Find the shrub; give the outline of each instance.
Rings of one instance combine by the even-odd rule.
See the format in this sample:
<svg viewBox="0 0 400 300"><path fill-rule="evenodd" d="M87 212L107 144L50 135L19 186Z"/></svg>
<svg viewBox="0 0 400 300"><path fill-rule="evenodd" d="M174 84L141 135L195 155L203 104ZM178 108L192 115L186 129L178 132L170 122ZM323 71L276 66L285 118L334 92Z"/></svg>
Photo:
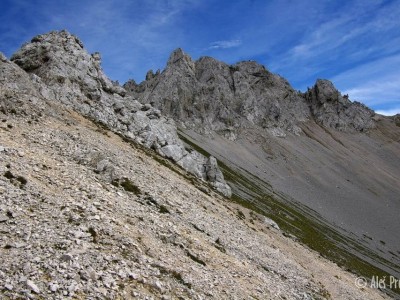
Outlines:
<svg viewBox="0 0 400 300"><path fill-rule="evenodd" d="M135 193L133 194L139 195L141 192L139 188L128 179L126 178L124 178L120 183L120 184L124 189L125 191Z"/></svg>

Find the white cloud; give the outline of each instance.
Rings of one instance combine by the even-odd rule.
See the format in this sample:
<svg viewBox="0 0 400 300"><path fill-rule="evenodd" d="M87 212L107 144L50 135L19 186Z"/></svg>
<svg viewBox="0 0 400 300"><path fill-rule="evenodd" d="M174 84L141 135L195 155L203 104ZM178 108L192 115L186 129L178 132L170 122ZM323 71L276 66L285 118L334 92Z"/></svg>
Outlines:
<svg viewBox="0 0 400 300"><path fill-rule="evenodd" d="M388 116L392 116L398 114L400 114L400 107L395 107L395 108L384 110L376 110L375 112L382 115Z"/></svg>
<svg viewBox="0 0 400 300"><path fill-rule="evenodd" d="M350 32L344 33L343 30L351 19L351 17L347 15L322 24L314 31L310 34L299 44L293 47L289 52L290 53L289 58L296 59L314 57L332 50L342 45L354 34Z"/></svg>
<svg viewBox="0 0 400 300"><path fill-rule="evenodd" d="M364 103L369 106L376 106L382 104L388 104L390 103L395 104L400 102L398 98L400 93L400 80L396 78L392 78L391 80L387 81L385 79L381 80L379 79L359 84L352 88L343 91L342 93L349 95L350 99L359 101Z"/></svg>
<svg viewBox="0 0 400 300"><path fill-rule="evenodd" d="M186 12L201 5L201 0L175 0L161 1L155 0L141 1L119 0L118 3L102 0L94 4L90 1L84 1L86 5L91 6L74 12L74 18L79 21L72 31L80 37L89 51L101 51L103 59L103 67L107 75L122 82L133 77L138 81L142 80L148 69L159 69L164 66L170 51L177 47L182 46L185 28L181 26L180 21ZM67 18L71 18L71 14L61 18L60 23L68 23Z"/></svg>
<svg viewBox="0 0 400 300"><path fill-rule="evenodd" d="M389 5L383 8L380 7L382 1L371 1L366 4L364 0L359 3L355 2L347 7L335 18L329 20L318 25L315 30L305 35L302 41L291 49L289 53L295 59L304 56L305 58L310 57L316 57L322 54L329 53L340 47L346 47L353 50L351 43L352 43L364 38L373 33L383 33L389 30L396 29L400 24L400 19L397 17L400 12L400 8L398 4ZM377 43L370 46L376 50L386 48L386 44ZM399 49L399 44L394 42L391 45ZM373 11L376 12L370 17L366 17Z"/></svg>
<svg viewBox="0 0 400 300"><path fill-rule="evenodd" d="M400 106L400 70L398 67L400 64L400 54L398 55L390 56L359 66L337 75L332 80L337 87L345 94L349 94L350 99L362 102L369 106L378 107L383 104Z"/></svg>
<svg viewBox="0 0 400 300"><path fill-rule="evenodd" d="M331 78L340 72L358 65L371 62L377 59L395 54L400 52L400 36L397 29L400 25L400 20L398 16L400 12L400 6L394 2L384 4L379 0L369 1L365 0L359 1L347 1L341 9L334 12L325 5L318 8L319 15L315 16L298 36L297 41L288 48L284 48L280 55L273 57L268 63L268 67L273 71L281 74L297 84L299 88L303 88L319 77L326 78ZM383 71L379 74L381 78L385 73ZM347 83L345 89L351 88Z"/></svg>
<svg viewBox="0 0 400 300"><path fill-rule="evenodd" d="M231 40L226 40L216 41L211 43L208 49L227 49L237 47L241 45L242 43L242 41L238 39L233 39Z"/></svg>

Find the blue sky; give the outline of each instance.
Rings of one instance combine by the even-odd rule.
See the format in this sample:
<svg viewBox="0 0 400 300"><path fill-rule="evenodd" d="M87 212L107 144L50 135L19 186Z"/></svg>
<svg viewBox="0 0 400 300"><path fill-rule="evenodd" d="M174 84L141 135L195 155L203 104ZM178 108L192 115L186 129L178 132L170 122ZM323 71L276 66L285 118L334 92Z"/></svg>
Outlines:
<svg viewBox="0 0 400 300"><path fill-rule="evenodd" d="M374 109L386 114L400 113L400 0L385 1L379 0L330 1L326 0L236 0L121 0L109 1L71 0L67 1L47 0L0 0L0 50L8 57L33 36L53 30L66 29L80 38L89 52L99 51L102 55L102 66L108 76L123 83L131 77L140 83L149 69L163 69L171 52L179 47L195 59L201 56L211 56L230 64L243 60L257 60L270 70L287 78L294 88L303 91L312 86L317 78L331 79L341 92L350 95L350 99L361 101Z"/></svg>

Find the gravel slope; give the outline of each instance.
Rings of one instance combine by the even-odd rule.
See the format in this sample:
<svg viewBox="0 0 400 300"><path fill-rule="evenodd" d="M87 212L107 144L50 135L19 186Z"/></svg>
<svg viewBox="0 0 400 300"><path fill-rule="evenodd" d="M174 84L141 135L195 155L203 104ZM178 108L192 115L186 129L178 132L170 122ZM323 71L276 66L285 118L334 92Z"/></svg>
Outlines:
<svg viewBox="0 0 400 300"><path fill-rule="evenodd" d="M0 299L28 298L42 299L230 299L386 299L378 290L358 289L355 285L355 276L342 270L333 263L286 237L266 223L263 217L235 205L203 186L201 190L193 186L187 177L171 165L166 167L141 150L123 141L119 136L98 127L78 114L53 105L42 108L45 113L31 121L31 116L1 115L0 132Z"/></svg>

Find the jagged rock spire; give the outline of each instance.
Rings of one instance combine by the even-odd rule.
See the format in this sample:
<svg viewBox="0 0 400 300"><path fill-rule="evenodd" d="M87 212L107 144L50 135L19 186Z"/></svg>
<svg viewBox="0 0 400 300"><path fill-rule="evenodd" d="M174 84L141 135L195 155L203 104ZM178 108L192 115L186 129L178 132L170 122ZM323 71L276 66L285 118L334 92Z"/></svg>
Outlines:
<svg viewBox="0 0 400 300"><path fill-rule="evenodd" d="M204 133L215 131L219 132L231 139L235 139L239 129L254 126L263 128L276 136L284 137L288 131L300 135L302 123L313 119L319 124L340 130L353 131L364 131L374 127L373 112L359 103L353 103L339 93L332 83L326 80L318 80L313 88L304 94L294 90L285 78L270 72L262 65L254 61L244 61L231 66L210 57L202 57L195 62L179 47L171 53L165 70L158 77L152 76L139 85L129 88L129 92L143 102L153 103L156 107L188 128Z"/></svg>

